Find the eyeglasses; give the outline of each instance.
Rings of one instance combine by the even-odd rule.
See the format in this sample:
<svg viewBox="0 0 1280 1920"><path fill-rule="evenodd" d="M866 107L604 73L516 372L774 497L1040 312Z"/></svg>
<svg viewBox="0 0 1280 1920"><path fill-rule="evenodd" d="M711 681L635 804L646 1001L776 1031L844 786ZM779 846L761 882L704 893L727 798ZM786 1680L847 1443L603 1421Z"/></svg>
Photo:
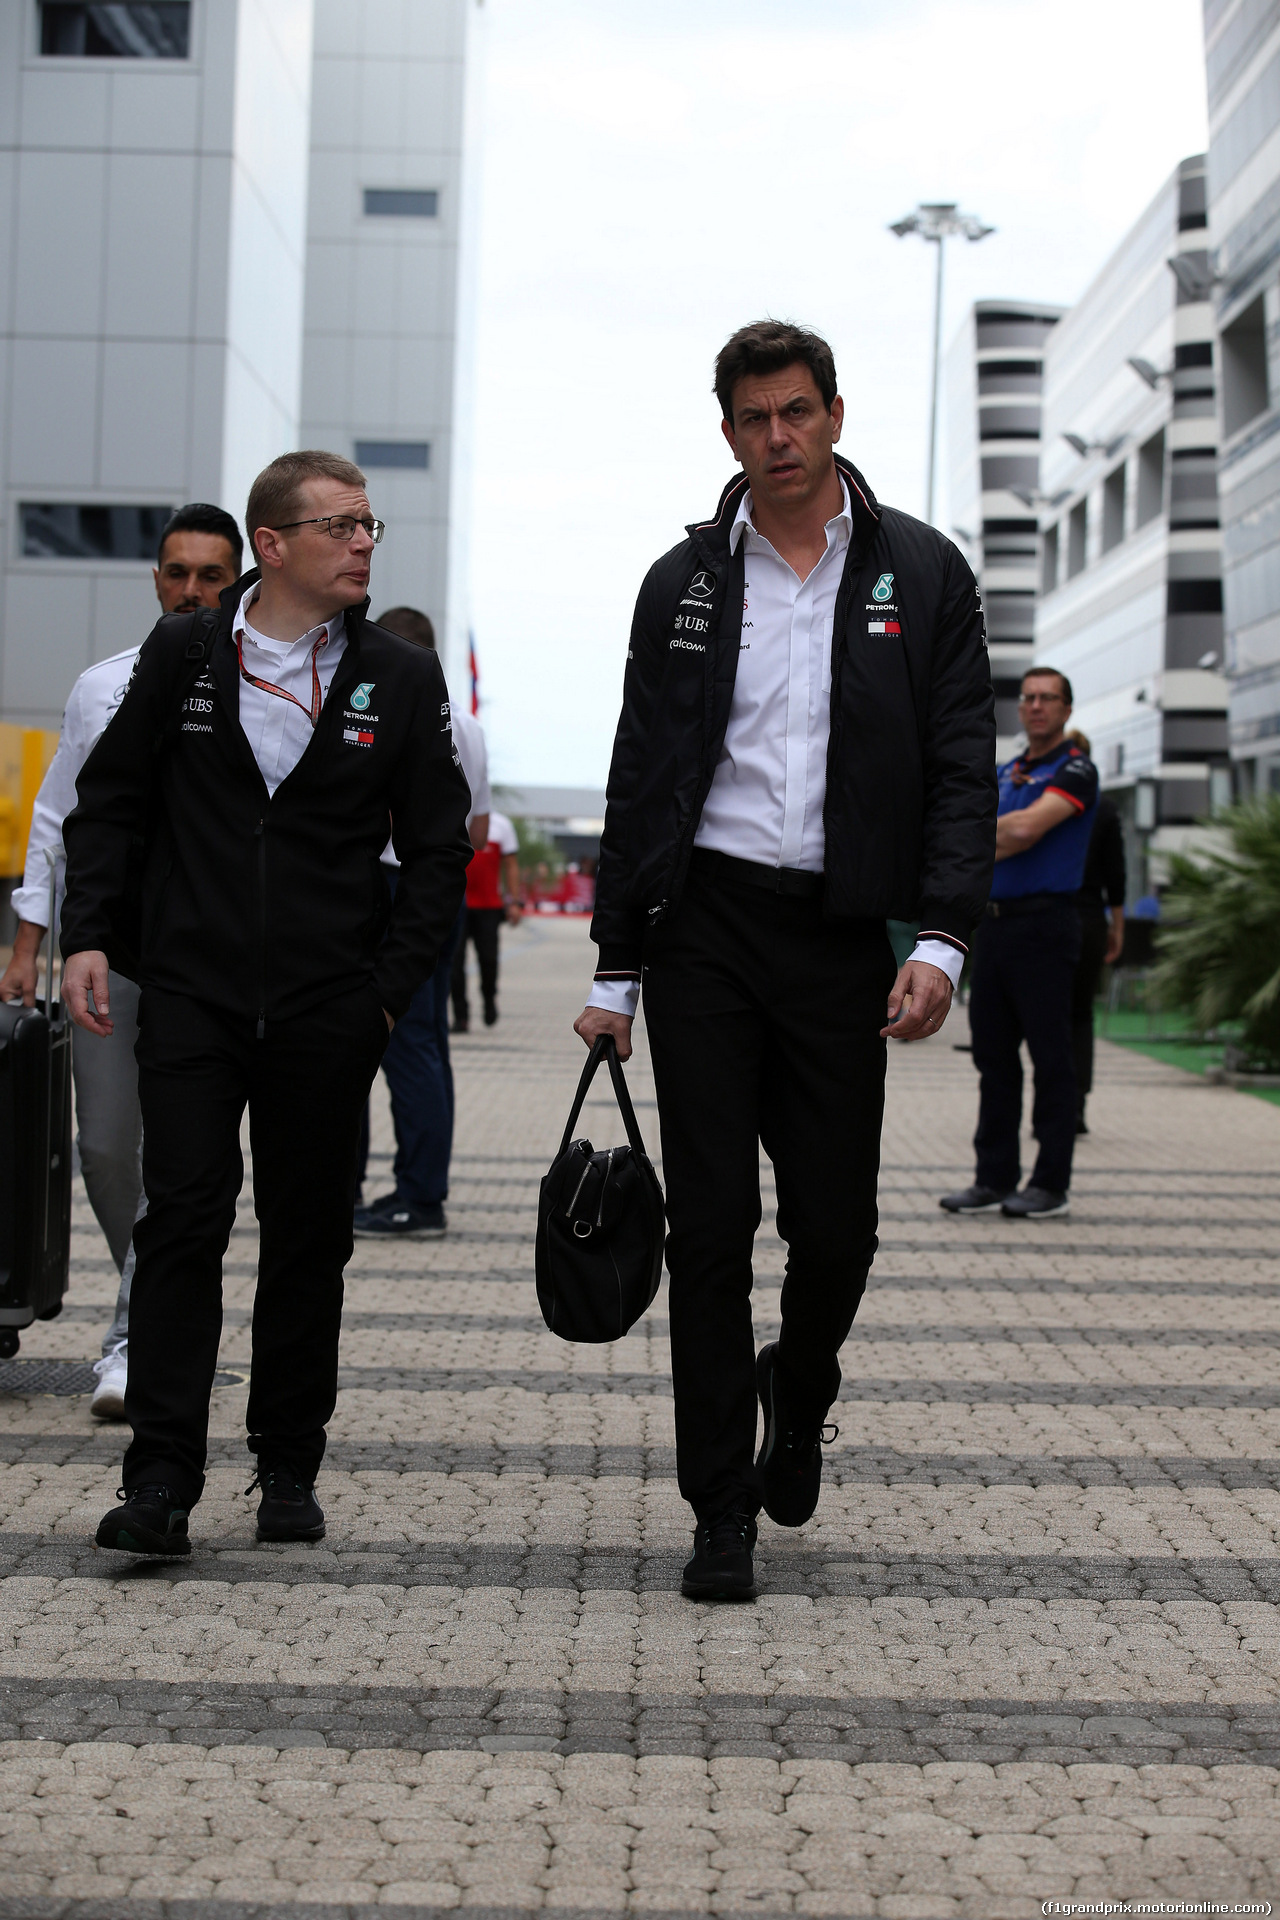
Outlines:
<svg viewBox="0 0 1280 1920"><path fill-rule="evenodd" d="M361 527L375 544L381 543L385 529L385 523L371 516L358 519L352 516L329 516L288 523L274 530L281 531L312 524L325 526L331 538L341 541L349 541L353 536L357 526Z"/></svg>
<svg viewBox="0 0 1280 1920"><path fill-rule="evenodd" d="M1065 703L1064 696L1059 693L1045 694L1019 695L1019 705L1028 706L1048 705L1058 702Z"/></svg>

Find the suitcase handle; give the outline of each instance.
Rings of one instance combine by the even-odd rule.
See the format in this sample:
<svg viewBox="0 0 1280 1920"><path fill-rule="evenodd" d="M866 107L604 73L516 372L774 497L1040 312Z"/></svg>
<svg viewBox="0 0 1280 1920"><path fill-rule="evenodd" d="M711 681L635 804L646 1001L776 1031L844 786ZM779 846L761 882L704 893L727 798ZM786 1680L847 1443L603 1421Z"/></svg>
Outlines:
<svg viewBox="0 0 1280 1920"><path fill-rule="evenodd" d="M632 1150L641 1158L646 1158L643 1142L630 1097L613 1035L606 1033L599 1036L593 1045L581 1078L560 1146L558 1157L567 1150L588 1091L597 1070L602 1061L607 1061L616 1099Z"/></svg>
<svg viewBox="0 0 1280 1920"><path fill-rule="evenodd" d="M47 1018L53 1019L53 964L54 930L57 901L57 866L55 853L46 847L44 851L49 870L49 910L46 943L46 986L45 1007Z"/></svg>

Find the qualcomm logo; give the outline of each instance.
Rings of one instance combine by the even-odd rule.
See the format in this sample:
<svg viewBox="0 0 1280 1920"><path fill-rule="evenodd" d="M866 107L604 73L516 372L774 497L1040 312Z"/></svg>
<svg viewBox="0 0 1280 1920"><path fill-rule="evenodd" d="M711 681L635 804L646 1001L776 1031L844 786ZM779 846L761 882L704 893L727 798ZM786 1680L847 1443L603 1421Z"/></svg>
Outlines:
<svg viewBox="0 0 1280 1920"><path fill-rule="evenodd" d="M357 712L364 712L369 708L371 697L375 683L361 683L353 691L350 697L350 707Z"/></svg>
<svg viewBox="0 0 1280 1920"><path fill-rule="evenodd" d="M894 573L882 573L872 589L872 599L876 602L881 604L887 602L892 598Z"/></svg>

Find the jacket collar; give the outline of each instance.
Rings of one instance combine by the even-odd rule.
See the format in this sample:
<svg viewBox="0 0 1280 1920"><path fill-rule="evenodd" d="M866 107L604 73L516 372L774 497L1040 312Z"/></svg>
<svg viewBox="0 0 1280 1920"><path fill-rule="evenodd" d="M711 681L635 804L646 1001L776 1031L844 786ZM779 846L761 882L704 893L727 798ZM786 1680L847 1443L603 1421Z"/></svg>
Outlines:
<svg viewBox="0 0 1280 1920"><path fill-rule="evenodd" d="M725 559L729 552L729 536L748 485L746 473L737 473L727 484L721 494L715 513L709 521L689 524L685 530L711 563ZM881 510L867 482L852 464L837 453L834 463L848 487L853 519L852 549L865 550L880 523Z"/></svg>
<svg viewBox="0 0 1280 1920"><path fill-rule="evenodd" d="M220 638L231 639L235 618L245 594L261 580L260 568L252 568L220 593L219 600L218 632ZM345 610L345 629L348 649L359 645L367 619L370 601L367 596L362 602Z"/></svg>

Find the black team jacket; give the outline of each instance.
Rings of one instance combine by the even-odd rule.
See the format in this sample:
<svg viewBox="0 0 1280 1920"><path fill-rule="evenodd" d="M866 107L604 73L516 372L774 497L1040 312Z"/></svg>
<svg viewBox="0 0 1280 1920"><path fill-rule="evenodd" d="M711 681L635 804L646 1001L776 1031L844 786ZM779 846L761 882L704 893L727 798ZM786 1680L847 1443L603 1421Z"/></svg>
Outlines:
<svg viewBox="0 0 1280 1920"><path fill-rule="evenodd" d="M825 805L825 916L830 919L889 918L920 922L920 931L964 948L985 906L993 868L997 801L994 710L981 601L972 572L952 542L915 518L879 505L857 469L837 455L852 507L852 534L837 595L831 651L831 718ZM730 554L729 534L748 483L741 473L725 488L713 519L687 528L688 537L657 561L643 581L635 610L608 786L592 931L603 975L640 973L645 930L674 909L680 898L697 827L726 736L742 634L744 548Z"/></svg>
<svg viewBox="0 0 1280 1920"><path fill-rule="evenodd" d="M223 592L218 614L162 616L142 648L124 699L79 774L77 805L66 820L67 892L61 920L62 953L100 949L143 985L192 997L258 1025L298 1016L331 998L368 985L396 1018L431 972L461 904L471 849L465 826L471 797L452 742L447 687L437 658L367 620L368 601L345 612L346 644L313 734L297 766L270 796L239 719L239 666L232 634L234 615L256 571ZM393 908L380 857L393 821L400 871Z"/></svg>

